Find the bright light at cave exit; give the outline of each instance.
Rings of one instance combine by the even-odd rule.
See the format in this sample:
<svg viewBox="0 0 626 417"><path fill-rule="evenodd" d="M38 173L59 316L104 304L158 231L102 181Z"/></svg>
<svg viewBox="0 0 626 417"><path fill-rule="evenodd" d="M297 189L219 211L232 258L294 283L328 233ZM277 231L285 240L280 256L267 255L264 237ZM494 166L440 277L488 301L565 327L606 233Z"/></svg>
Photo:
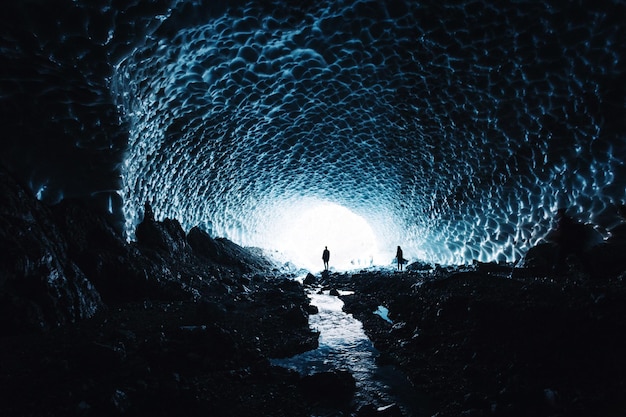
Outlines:
<svg viewBox="0 0 626 417"><path fill-rule="evenodd" d="M331 203L323 203L301 213L283 225L283 231L277 240L278 249L290 258L296 266L315 272L323 270L322 252L327 246L330 253L329 266L331 270L348 270L362 268L380 264L381 257L378 251L377 240L373 231L365 219L342 206Z"/></svg>

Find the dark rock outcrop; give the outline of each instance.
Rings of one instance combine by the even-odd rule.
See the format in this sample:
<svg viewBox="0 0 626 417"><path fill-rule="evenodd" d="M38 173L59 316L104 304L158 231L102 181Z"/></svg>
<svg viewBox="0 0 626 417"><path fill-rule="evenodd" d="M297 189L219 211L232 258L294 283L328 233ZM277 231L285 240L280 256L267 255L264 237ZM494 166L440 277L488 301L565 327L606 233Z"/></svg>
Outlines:
<svg viewBox="0 0 626 417"><path fill-rule="evenodd" d="M316 283L317 279L314 275L309 272L304 279L303 282L304 285L313 285Z"/></svg>
<svg viewBox="0 0 626 417"><path fill-rule="evenodd" d="M615 239L596 246L585 252L582 262L585 270L592 279L609 279L617 277L621 274L626 271L626 241L623 241Z"/></svg>
<svg viewBox="0 0 626 417"><path fill-rule="evenodd" d="M184 255L187 247L187 242L185 233L180 224L177 220L166 218L161 222L157 221L150 215L145 215L143 221L137 225L136 232L137 243L147 249L166 251L171 254L179 256ZM146 213L149 207L146 203Z"/></svg>
<svg viewBox="0 0 626 417"><path fill-rule="evenodd" d="M431 265L425 262L419 261L415 261L406 266L406 270L409 271L426 271L434 269Z"/></svg>
<svg viewBox="0 0 626 417"><path fill-rule="evenodd" d="M307 339L314 340L316 335L306 325L286 323L281 307L307 302L306 297L281 279L254 282L249 290L225 295L205 292L202 302L159 300L120 304L74 326L65 326L48 332L3 339L0 345L0 390L9 401L0 401L0 415L21 416L61 415L68 416L103 416L134 415L169 416L183 414L187 416L310 416L310 406L299 388L300 376L294 372L271 366L269 359L278 350L292 355L311 348L300 342Z"/></svg>
<svg viewBox="0 0 626 417"><path fill-rule="evenodd" d="M187 236L187 240L192 249L194 254L198 256L216 263L226 266L239 268L244 272L261 271L270 270L275 267L263 257L248 249L242 247L225 238L219 238L213 239L208 233L197 227L193 227L189 232Z"/></svg>
<svg viewBox="0 0 626 417"><path fill-rule="evenodd" d="M104 300L108 302L120 302L140 299L153 291L150 287L156 287L154 276L153 265L133 246L128 244L125 240L113 227L104 214L96 211L79 200L65 200L51 208L55 219L67 243L69 255L96 287Z"/></svg>
<svg viewBox="0 0 626 417"><path fill-rule="evenodd" d="M0 250L2 254L0 261L0 328L10 333L39 328L53 327L90 317L104 304L153 299L199 300L205 291L230 294L245 288L250 282L243 274L271 271L275 266L254 249L243 248L226 239L214 239L199 228L193 228L187 236L177 220L169 219L156 221L149 205L145 206L145 217L136 230L137 242L128 242L113 226L108 214L97 211L82 201L67 199L51 207L40 202L24 187L15 182L5 169L0 174ZM291 320L299 321L300 313L296 309L291 314Z"/></svg>
<svg viewBox="0 0 626 417"><path fill-rule="evenodd" d="M4 169L0 170L0 328L10 333L58 326L93 316L102 304L100 294L71 258L66 240L55 222L49 208L38 201L27 189L16 182Z"/></svg>
<svg viewBox="0 0 626 417"><path fill-rule="evenodd" d="M558 275L562 277L566 276L578 275L597 280L605 280L615 278L626 270L626 240L621 237L619 230L621 226L617 228L618 232L604 240L598 238L598 234L591 228L585 225L586 234L582 235L579 241L572 244L578 248L575 252L563 254L559 252L564 250L559 244L552 242L542 242L531 248L527 252L513 270L513 277L536 276L549 276ZM557 268L560 256L566 259L562 268Z"/></svg>

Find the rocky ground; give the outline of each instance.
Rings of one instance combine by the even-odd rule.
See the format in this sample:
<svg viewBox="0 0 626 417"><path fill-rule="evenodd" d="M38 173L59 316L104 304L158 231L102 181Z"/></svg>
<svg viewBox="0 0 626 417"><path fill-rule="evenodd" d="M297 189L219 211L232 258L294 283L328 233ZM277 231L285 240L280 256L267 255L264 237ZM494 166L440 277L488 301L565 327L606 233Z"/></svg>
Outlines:
<svg viewBox="0 0 626 417"><path fill-rule="evenodd" d="M355 290L353 295L342 296L346 309L363 322L367 334L381 352L381 361L397 365L411 380L416 391L427 393L435 416L624 416L626 411L626 283L623 276L604 280L590 280L575 274L557 277L536 276L534 271L514 270L507 266L479 264L475 266L406 273L376 272L330 276L327 284L344 290ZM372 313L380 305L387 307L392 324Z"/></svg>
<svg viewBox="0 0 626 417"><path fill-rule="evenodd" d="M4 416L110 416L115 415L150 416L309 416L313 401L305 401L304 380L298 375L270 365L269 358L295 354L316 347L317 335L308 329L308 302L299 283L278 277L267 280L258 277L258 282L248 282L245 291L221 296L205 297L200 301L149 300L109 306L92 318L76 325L63 327L41 333L31 333L0 338L0 414Z"/></svg>
<svg viewBox="0 0 626 417"><path fill-rule="evenodd" d="M8 416L109 416L113 415L310 416L319 404L332 402L324 415L347 416L399 415L397 407L392 413L350 406L350 388L338 400L327 386L346 387L336 380L324 381L321 386L293 372L270 365L269 358L287 356L316 347L317 334L308 330L307 317L312 310L300 284L287 277L241 276L241 286L231 286L230 294L205 294L201 300L148 300L110 305L90 319L47 331L0 338L0 389L3 399L0 412ZM366 332L381 353L380 362L395 365L411 379L416 392L429 397L427 408L436 416L622 416L626 410L623 393L626 388L626 282L620 279L601 282L531 277L512 277L501 269L470 267L435 271L398 273L373 271L351 274L332 274L315 282L331 288L354 290L354 294L341 296L347 310L364 323ZM381 305L388 307L391 324L372 312Z"/></svg>

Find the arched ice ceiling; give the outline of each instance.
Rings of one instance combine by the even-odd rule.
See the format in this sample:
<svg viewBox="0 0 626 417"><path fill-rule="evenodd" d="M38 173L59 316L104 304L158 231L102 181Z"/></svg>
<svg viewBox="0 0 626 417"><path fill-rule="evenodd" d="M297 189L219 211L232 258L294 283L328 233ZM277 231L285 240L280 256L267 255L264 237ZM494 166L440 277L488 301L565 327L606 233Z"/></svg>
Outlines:
<svg viewBox="0 0 626 417"><path fill-rule="evenodd" d="M68 195L88 195L122 216L128 232L141 217L144 200L152 202L157 217L176 217L186 229L198 224L217 235L226 236L241 244L268 247L286 218L324 201L346 207L369 221L382 246L404 245L405 255L443 263L516 259L547 232L555 208L566 205L580 219L607 228L616 223L614 205L626 201L625 6L619 1L540 2L453 1L234 1L59 1L54 5L37 0L10 7L2 31L1 107L8 138L2 161L26 180L41 199L53 201Z"/></svg>

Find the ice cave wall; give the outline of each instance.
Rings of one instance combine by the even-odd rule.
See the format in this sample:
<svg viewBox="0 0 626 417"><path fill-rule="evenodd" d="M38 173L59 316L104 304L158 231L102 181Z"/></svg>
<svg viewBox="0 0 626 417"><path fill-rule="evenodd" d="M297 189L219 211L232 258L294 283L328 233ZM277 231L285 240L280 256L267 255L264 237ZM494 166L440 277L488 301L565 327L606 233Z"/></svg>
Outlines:
<svg viewBox="0 0 626 417"><path fill-rule="evenodd" d="M291 215L324 201L343 205L369 221L382 246L392 249L402 243L408 256L441 263L517 259L547 233L555 208L565 206L581 220L606 229L616 223L615 205L626 201L625 6L617 1L545 2L521 1L508 4L474 1L439 2L413 1L268 1L61 1L54 7L33 0L11 8L2 41L2 111L10 138L2 161L21 174L41 199L58 200L64 195L90 195L121 216L129 234L142 215L143 202L150 200L157 216L177 218L186 229L198 224L213 233L246 245L271 247L273 237Z"/></svg>

